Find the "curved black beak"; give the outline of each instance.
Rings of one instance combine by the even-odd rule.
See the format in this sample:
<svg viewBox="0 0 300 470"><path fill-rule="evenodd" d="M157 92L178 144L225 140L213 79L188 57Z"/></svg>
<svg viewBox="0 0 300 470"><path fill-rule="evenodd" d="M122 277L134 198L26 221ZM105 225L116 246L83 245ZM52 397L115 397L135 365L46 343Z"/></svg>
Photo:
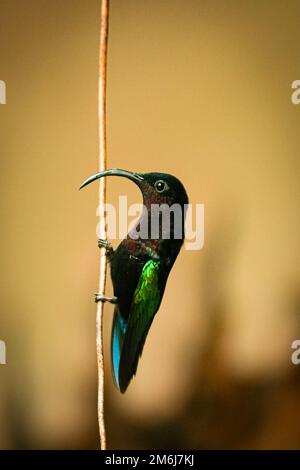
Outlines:
<svg viewBox="0 0 300 470"><path fill-rule="evenodd" d="M116 169L109 169L98 173L92 176L87 179L81 184L80 189L81 189L89 184L94 181L103 177L108 176L118 176L127 178L133 181L137 184L141 183L144 179L140 174L127 171L128 170Z"/></svg>

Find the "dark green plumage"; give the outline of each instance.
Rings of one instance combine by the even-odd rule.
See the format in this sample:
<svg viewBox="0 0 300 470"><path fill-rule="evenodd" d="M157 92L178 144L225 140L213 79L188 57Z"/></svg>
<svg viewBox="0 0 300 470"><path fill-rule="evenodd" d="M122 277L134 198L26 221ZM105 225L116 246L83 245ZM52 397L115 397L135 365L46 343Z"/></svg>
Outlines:
<svg viewBox="0 0 300 470"><path fill-rule="evenodd" d="M159 275L160 263L149 259L144 266L136 289L134 293L129 315L128 321L126 325L126 333L122 339L119 345L119 350L122 351L121 358L115 357L113 349L112 353L113 367L115 379L121 391L125 390L132 376L136 372L138 360L142 352L144 344L147 334L161 301L161 292L159 288ZM112 338L112 344L114 344L114 335ZM120 314L116 311L115 316ZM113 336L115 331L113 327Z"/></svg>
<svg viewBox="0 0 300 470"><path fill-rule="evenodd" d="M171 175L160 173L149 173L145 174L131 173L124 170L107 170L86 180L82 187L100 177L113 175L127 177L136 183L142 191L145 210L136 226L121 243L115 251L110 248L109 257L114 294L117 299L114 315L112 330L111 348L114 380L120 391L124 393L132 377L136 373L139 357L141 356L146 338L154 317L160 306L168 276L182 245L184 238L184 221L188 197L182 184L178 179ZM180 217L176 221L171 218L168 230L160 226L157 236L151 239L151 227L154 222L152 210L153 204L170 207L174 204L178 204L182 210ZM133 237L134 230L139 229L137 233L143 233L143 223L149 228L147 236ZM177 230L181 228L181 237L176 236Z"/></svg>

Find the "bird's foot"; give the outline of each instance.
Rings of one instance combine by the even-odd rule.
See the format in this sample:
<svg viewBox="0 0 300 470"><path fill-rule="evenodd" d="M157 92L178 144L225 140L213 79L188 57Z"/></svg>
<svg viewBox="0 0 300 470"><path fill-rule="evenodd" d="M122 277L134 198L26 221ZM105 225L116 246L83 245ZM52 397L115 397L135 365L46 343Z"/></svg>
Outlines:
<svg viewBox="0 0 300 470"><path fill-rule="evenodd" d="M108 302L112 304L117 304L118 302L118 301L117 297L113 296L114 297L108 297L104 295L96 294L95 295L95 302L98 303L99 301L104 302L102 303Z"/></svg>
<svg viewBox="0 0 300 470"><path fill-rule="evenodd" d="M114 251L111 243L107 240L102 239L98 239L98 247L101 248L105 248L105 249L109 256L111 256L112 255Z"/></svg>

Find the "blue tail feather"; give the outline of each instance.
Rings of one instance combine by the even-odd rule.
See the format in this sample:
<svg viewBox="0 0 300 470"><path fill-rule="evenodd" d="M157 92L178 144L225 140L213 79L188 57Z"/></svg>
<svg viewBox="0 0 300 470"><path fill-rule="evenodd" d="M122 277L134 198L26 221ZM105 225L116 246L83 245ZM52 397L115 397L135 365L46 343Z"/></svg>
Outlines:
<svg viewBox="0 0 300 470"><path fill-rule="evenodd" d="M115 382L118 388L120 388L119 383L119 372L120 360L122 348L124 337L126 330L127 324L120 314L117 306L114 313L114 316L112 330L111 350L113 369L113 373Z"/></svg>

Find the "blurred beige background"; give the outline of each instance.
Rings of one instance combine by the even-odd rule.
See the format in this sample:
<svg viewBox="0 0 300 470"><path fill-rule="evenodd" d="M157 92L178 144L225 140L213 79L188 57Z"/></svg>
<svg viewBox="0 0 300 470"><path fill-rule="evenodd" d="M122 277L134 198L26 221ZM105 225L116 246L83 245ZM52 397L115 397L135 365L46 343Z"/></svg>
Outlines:
<svg viewBox="0 0 300 470"><path fill-rule="evenodd" d="M205 248L199 252L182 251L171 274L163 302L148 337L136 379L123 397L114 387L111 376L109 347L112 307L105 308L106 399L108 443L110 448L296 448L300 446L300 366L291 365L291 342L300 338L299 229L299 140L300 106L291 105L291 83L299 77L300 32L299 27L300 1L160 0L111 0L108 72L108 167L175 173L184 183L192 203L205 203ZM96 224L97 184L79 193L80 182L97 170L97 98L98 40L100 0L0 0L0 79L7 82L7 104L0 107L1 191L1 284L0 337L7 344L7 365L0 365L0 448L97 448L95 329L95 307L93 300L98 278L98 253L95 229ZM119 194L128 194L131 202L140 202L138 190L126 180L108 180L108 202L116 203Z"/></svg>

